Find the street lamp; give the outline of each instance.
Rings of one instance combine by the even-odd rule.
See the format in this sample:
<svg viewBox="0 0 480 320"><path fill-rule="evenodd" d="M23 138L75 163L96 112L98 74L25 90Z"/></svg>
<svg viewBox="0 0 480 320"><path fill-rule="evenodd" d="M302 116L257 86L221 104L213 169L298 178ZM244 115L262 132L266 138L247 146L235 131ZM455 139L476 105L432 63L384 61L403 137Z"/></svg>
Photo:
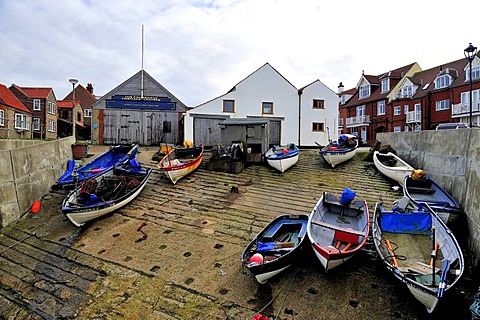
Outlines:
<svg viewBox="0 0 480 320"><path fill-rule="evenodd" d="M74 107L75 109L75 86L78 82L78 80L76 79L69 79L69 81L72 85L72 135L74 138L75 141L76 139L76 122L75 118L76 116L75 111Z"/></svg>
<svg viewBox="0 0 480 320"><path fill-rule="evenodd" d="M472 117L472 66L472 62L474 59L476 55L477 51L477 47L473 46L470 42L469 45L464 51L465 58L466 58L469 64L469 101L470 121L470 127L471 129L473 124Z"/></svg>

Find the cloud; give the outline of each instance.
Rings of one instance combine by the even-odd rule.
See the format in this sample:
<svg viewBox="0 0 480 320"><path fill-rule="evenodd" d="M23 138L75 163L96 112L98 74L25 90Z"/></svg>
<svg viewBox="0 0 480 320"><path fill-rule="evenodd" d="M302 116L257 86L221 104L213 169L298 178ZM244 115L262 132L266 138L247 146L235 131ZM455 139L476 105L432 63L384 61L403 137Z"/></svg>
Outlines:
<svg viewBox="0 0 480 320"><path fill-rule="evenodd" d="M18 1L0 1L0 23L3 57L0 61L0 83L27 86L52 86L58 99L62 99L71 89L68 79L75 77L85 86L87 82L93 82L97 96L105 94L140 70L142 66L142 25L144 25L144 65L147 72L187 105L194 106L223 94L267 61L298 88L318 79L335 91L340 81L348 88L355 86L363 70L368 74L379 74L415 62L425 69L463 57L463 49L471 42L480 44L474 19L466 19L467 12L478 11L480 5L466 0L459 0L445 12L444 7L410 0L394 5L390 2L376 0L365 2L346 0L340 3L308 0L213 0L115 1L111 0L93 1L22 0Z"/></svg>

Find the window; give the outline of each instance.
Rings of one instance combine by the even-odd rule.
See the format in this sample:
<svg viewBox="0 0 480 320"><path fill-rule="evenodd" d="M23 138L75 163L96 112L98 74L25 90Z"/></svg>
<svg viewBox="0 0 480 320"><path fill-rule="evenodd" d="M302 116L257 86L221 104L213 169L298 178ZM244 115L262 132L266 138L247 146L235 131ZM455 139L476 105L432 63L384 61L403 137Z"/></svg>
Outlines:
<svg viewBox="0 0 480 320"><path fill-rule="evenodd" d="M163 121L163 133L171 133L171 121Z"/></svg>
<svg viewBox="0 0 480 320"><path fill-rule="evenodd" d="M451 101L447 100L436 101L436 111L448 110L450 106L450 102Z"/></svg>
<svg viewBox="0 0 480 320"><path fill-rule="evenodd" d="M474 80L480 78L480 66L472 66L472 80ZM469 67L468 69L467 67L466 72L466 81L469 81L470 77Z"/></svg>
<svg viewBox="0 0 480 320"><path fill-rule="evenodd" d="M35 131L39 131L40 129L40 118L33 118L32 125L33 123L33 130Z"/></svg>
<svg viewBox="0 0 480 320"><path fill-rule="evenodd" d="M419 124L415 124L414 129L414 131L421 131L421 125Z"/></svg>
<svg viewBox="0 0 480 320"><path fill-rule="evenodd" d="M51 132L55 132L55 122L52 120L48 120L48 131Z"/></svg>
<svg viewBox="0 0 480 320"><path fill-rule="evenodd" d="M91 117L92 113L92 109L85 109L84 112L84 117L89 118Z"/></svg>
<svg viewBox="0 0 480 320"><path fill-rule="evenodd" d="M381 91L382 93L386 92L390 90L389 83L389 78L386 78L381 80Z"/></svg>
<svg viewBox="0 0 480 320"><path fill-rule="evenodd" d="M4 110L0 110L0 126L4 126L5 124L5 114Z"/></svg>
<svg viewBox="0 0 480 320"><path fill-rule="evenodd" d="M273 114L273 102L262 102L262 114Z"/></svg>
<svg viewBox="0 0 480 320"><path fill-rule="evenodd" d="M312 131L315 132L324 132L324 123L314 122L312 124Z"/></svg>
<svg viewBox="0 0 480 320"><path fill-rule="evenodd" d="M324 109L324 100L314 99L313 102L313 109Z"/></svg>
<svg viewBox="0 0 480 320"><path fill-rule="evenodd" d="M401 106L395 106L394 109L394 115L400 115L401 113Z"/></svg>
<svg viewBox="0 0 480 320"><path fill-rule="evenodd" d="M55 104L51 102L48 102L48 113L53 114L55 114Z"/></svg>
<svg viewBox="0 0 480 320"><path fill-rule="evenodd" d="M404 127L404 132L409 132L409 127L407 126Z"/></svg>
<svg viewBox="0 0 480 320"><path fill-rule="evenodd" d="M411 86L403 86L401 89L401 97L404 98L409 98L413 96L413 86L409 85Z"/></svg>
<svg viewBox="0 0 480 320"><path fill-rule="evenodd" d="M409 106L408 105L404 105L404 114L407 114L409 111Z"/></svg>
<svg viewBox="0 0 480 320"><path fill-rule="evenodd" d="M368 85L364 85L360 87L359 98L361 99L366 98L370 96L370 86Z"/></svg>
<svg viewBox="0 0 480 320"><path fill-rule="evenodd" d="M33 110L36 111L41 110L41 104L40 99L34 99L33 102Z"/></svg>
<svg viewBox="0 0 480 320"><path fill-rule="evenodd" d="M394 132L401 132L401 126L397 126L395 127L394 128Z"/></svg>
<svg viewBox="0 0 480 320"><path fill-rule="evenodd" d="M233 100L223 100L223 112L229 112L234 113L235 111L235 101Z"/></svg>
<svg viewBox="0 0 480 320"><path fill-rule="evenodd" d="M435 81L435 89L439 89L447 87L450 85L450 77L447 75L443 75L438 77L437 77Z"/></svg>
<svg viewBox="0 0 480 320"><path fill-rule="evenodd" d="M356 116L360 117L365 115L365 111L366 107L365 105L360 105L362 106L357 106L356 109Z"/></svg>
<svg viewBox="0 0 480 320"><path fill-rule="evenodd" d="M469 91L465 92L462 92L461 95L461 104L469 106L470 97L469 95ZM478 90L472 90L472 106L475 106L479 100L480 96L480 90L476 89Z"/></svg>
<svg viewBox="0 0 480 320"><path fill-rule="evenodd" d="M342 95L341 98L341 104L345 104L346 100L346 95Z"/></svg>
<svg viewBox="0 0 480 320"><path fill-rule="evenodd" d="M28 130L28 127L27 116L22 114L15 114L15 129L26 130Z"/></svg>
<svg viewBox="0 0 480 320"><path fill-rule="evenodd" d="M377 104L377 115L385 115L386 109L386 105L385 100L381 100L383 101L378 101Z"/></svg>

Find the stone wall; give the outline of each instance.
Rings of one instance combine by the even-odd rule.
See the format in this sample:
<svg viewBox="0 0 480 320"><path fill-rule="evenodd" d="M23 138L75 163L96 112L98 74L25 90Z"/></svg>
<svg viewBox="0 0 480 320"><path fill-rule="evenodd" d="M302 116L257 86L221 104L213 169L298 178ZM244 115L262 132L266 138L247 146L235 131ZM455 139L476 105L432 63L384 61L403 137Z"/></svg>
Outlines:
<svg viewBox="0 0 480 320"><path fill-rule="evenodd" d="M4 227L15 221L28 212L33 202L40 199L49 192L52 185L63 173L66 169L66 164L68 160L72 158L72 145L75 141L73 137L65 137L67 138L50 141L26 140L0 140L0 184L0 227Z"/></svg>
<svg viewBox="0 0 480 320"><path fill-rule="evenodd" d="M395 149L400 157L416 168L423 169L458 201L466 215L468 224L470 246L474 253L474 263L478 266L480 255L480 129L459 129L455 130L429 130L416 132L396 133L383 133L377 134L377 139L384 145L388 144Z"/></svg>

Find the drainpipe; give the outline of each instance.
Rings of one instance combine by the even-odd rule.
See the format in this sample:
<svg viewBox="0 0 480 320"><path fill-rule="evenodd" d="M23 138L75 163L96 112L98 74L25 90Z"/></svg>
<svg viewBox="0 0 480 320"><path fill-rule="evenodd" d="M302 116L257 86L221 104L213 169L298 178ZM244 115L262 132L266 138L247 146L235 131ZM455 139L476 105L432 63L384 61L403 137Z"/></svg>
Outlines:
<svg viewBox="0 0 480 320"><path fill-rule="evenodd" d="M301 96L303 93L303 89L299 89L301 90L298 90L298 143L298 147L300 147L301 139Z"/></svg>

